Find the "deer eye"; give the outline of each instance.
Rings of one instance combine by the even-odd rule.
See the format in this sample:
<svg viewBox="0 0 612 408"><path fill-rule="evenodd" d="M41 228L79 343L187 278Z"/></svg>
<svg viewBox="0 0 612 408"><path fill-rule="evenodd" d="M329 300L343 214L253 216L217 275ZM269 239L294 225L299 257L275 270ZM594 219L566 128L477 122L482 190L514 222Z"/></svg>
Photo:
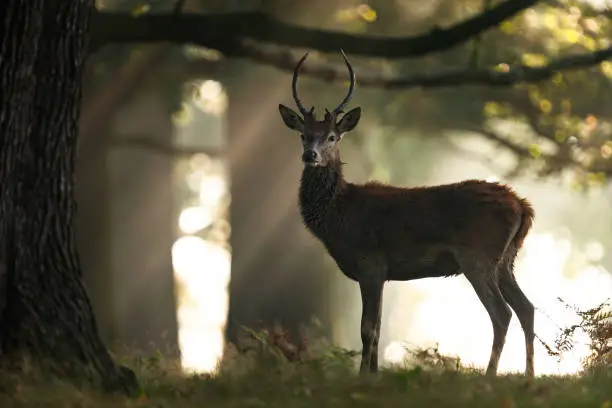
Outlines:
<svg viewBox="0 0 612 408"><path fill-rule="evenodd" d="M336 136L332 134L332 136L331 134L328 138L328 141L332 142L336 140Z"/></svg>

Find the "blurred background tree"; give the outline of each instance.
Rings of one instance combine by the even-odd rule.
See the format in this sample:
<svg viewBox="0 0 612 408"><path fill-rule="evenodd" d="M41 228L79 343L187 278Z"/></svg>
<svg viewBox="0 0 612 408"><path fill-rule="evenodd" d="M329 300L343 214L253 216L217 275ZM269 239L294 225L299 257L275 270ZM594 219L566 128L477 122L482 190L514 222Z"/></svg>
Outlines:
<svg viewBox="0 0 612 408"><path fill-rule="evenodd" d="M347 75L336 52L342 45L357 72L358 92L353 102L366 110L360 128L343 143L350 178L357 181L373 178L398 184L421 183L430 178L453 157L482 164L507 182L521 177L551 181L587 194L610 191L608 179L612 173L612 151L610 97L612 66L610 12L599 2L505 0L373 1L187 0L99 0L93 20L92 54L86 79L78 176L79 204L79 241L88 285L105 341L115 349L124 346L177 348L179 335L175 308L182 289L175 282L170 249L179 235L193 235L230 243L231 273L227 336L236 341L239 325L270 325L277 321L293 331L316 316L329 335L347 300L337 296L333 271L321 249L301 226L296 199L300 171L299 144L283 127L277 113L278 102L290 104L290 73L305 48L311 51L300 82L301 98L321 111L344 95ZM179 213L194 196L185 183L197 160L213 163L227 173L229 211L218 210L219 223L188 233L177 228ZM222 83L227 109L216 110L197 108L204 84ZM567 216L576 240L612 240L605 227L581 225L580 217ZM502 8L515 7L508 19L499 18ZM411 47L400 48L393 39L407 38ZM612 259L606 252L600 262L610 268ZM376 48L359 36L380 39ZM497 16L502 23L485 26ZM322 34L328 41L314 41Z"/></svg>

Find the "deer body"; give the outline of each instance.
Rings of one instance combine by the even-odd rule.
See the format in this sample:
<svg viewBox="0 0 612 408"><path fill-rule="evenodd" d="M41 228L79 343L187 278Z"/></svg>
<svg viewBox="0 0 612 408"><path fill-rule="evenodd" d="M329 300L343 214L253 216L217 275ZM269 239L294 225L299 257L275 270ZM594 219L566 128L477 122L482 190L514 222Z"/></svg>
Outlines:
<svg viewBox="0 0 612 408"><path fill-rule="evenodd" d="M402 188L373 183L358 185L343 180L340 164L336 167L314 168L306 167L303 172L299 200L301 211L306 227L321 241L342 270L349 278L358 281L361 275L371 273L370 268L360 273L355 254L360 254L359 263L378 264L385 280L405 281L420 278L459 275L459 259L486 250L494 256L501 255L509 244L509 237L523 220L523 201L502 185L475 180L439 186L415 188ZM504 228L489 230L500 218L505 222ZM487 234L488 240L483 244L482 235Z"/></svg>
<svg viewBox="0 0 612 408"><path fill-rule="evenodd" d="M533 376L534 308L518 286L513 271L514 260L531 226L534 213L529 201L519 197L508 186L476 180L429 187L403 188L372 182L360 185L346 181L343 176L338 143L345 134L356 126L360 117L360 108L354 108L336 122L336 116L351 96L354 78L350 65L344 56L351 75L351 90L339 108L327 113L323 121L316 121L313 109L306 111L297 97L296 85L297 73L305 55L296 67L293 84L294 98L304 118L283 105L278 106L287 127L301 132L304 150L302 158L305 164L300 184L299 201L302 218L309 231L321 241L340 269L347 277L359 283L362 300L361 336L363 345L361 371L377 371L383 286L386 281L405 281L429 277L440 277L465 274L491 318L494 337L487 373L495 375L511 317L510 307L516 312L525 333L526 351L526 375Z"/></svg>

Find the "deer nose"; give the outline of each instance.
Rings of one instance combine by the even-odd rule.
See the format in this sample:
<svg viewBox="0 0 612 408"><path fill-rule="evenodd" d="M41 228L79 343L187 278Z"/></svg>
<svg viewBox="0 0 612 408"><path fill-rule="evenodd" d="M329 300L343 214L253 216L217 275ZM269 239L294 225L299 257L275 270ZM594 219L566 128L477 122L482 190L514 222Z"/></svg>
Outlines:
<svg viewBox="0 0 612 408"><path fill-rule="evenodd" d="M302 160L307 163L310 163L315 162L318 156L316 151L312 150L305 150L302 156Z"/></svg>

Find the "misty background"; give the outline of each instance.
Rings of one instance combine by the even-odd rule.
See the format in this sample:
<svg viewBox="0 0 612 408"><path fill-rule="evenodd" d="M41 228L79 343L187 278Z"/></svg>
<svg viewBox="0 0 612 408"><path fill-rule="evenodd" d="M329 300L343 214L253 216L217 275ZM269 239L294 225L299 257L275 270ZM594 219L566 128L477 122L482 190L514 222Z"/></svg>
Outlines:
<svg viewBox="0 0 612 408"><path fill-rule="evenodd" d="M302 167L300 137L284 127L277 111L279 102L291 106L291 73L245 59L224 59L214 51L191 46L153 45L108 45L91 56L85 80L77 177L78 207L78 242L86 282L102 337L111 350L157 350L180 357L184 368L212 372L222 357L226 340L237 341L241 325L265 328L277 323L294 332L314 321L335 344L360 350L359 323L361 308L358 286L344 277L322 247L303 227L297 207L297 191ZM444 52L394 62L349 56L357 75L357 89L350 105L364 108L360 126L344 139L341 146L347 179L354 182L377 180L405 186L445 183L474 178L505 181L533 202L537 219L516 264L517 280L536 307L536 334L551 341L559 328L577 319L556 298L584 307L594 306L612 295L612 212L610 110L612 64L603 62L590 68L557 75L551 81L507 87L475 86L388 88L360 85L360 78L404 77L456 67L474 67L508 63L544 64L547 56L594 49L612 39L609 20L596 14L605 3L562 2L527 11L473 41ZM493 335L486 312L463 277L386 284L380 351L386 364L403 361L406 347L439 345L440 353L460 356L462 363L484 366ZM204 13L262 9L282 20L302 25L360 33L411 36L451 24L483 9L482 1L353 0L243 1L186 0L183 11ZM300 79L300 95L306 106L315 105L318 112L339 102L346 93L347 80L329 81L304 75ZM536 342L535 373L571 373L580 369L580 360L589 352L584 339L560 364ZM523 337L516 317L512 320L499 371L521 371L524 359ZM98 9L141 13L166 12L174 7L171 1L99 0ZM305 65L330 65L348 79L338 55L312 52Z"/></svg>

